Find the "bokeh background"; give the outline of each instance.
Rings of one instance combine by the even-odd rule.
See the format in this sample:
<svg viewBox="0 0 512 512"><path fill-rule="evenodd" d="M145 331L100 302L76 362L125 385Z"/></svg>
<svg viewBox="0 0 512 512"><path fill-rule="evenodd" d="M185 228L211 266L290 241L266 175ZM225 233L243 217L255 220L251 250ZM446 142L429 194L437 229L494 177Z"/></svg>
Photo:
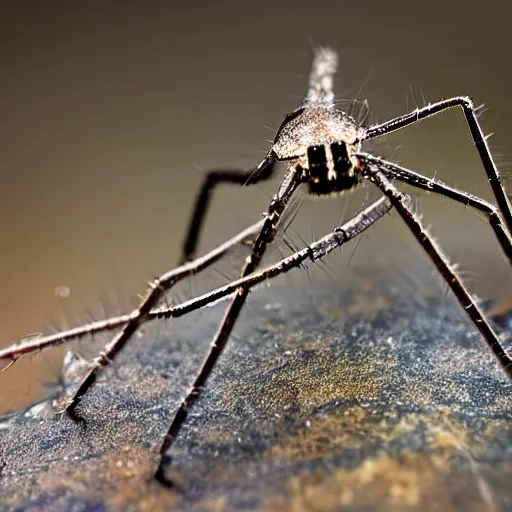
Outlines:
<svg viewBox="0 0 512 512"><path fill-rule="evenodd" d="M369 112L358 104L342 103L369 122L384 120L446 96L468 94L487 108L481 119L496 160L505 176L511 170L512 110L511 101L512 5L505 0L474 4L451 2L369 1L365 2L272 0L255 2L134 2L112 3L26 2L2 6L0 25L0 346L12 343L26 334L70 326L131 309L147 280L175 265L194 196L206 169L214 167L249 167L260 161L285 113L297 107L304 93L314 46L330 45L340 52L340 69L335 89L339 100L368 100ZM461 112L451 112L389 137L372 148L377 153L491 200L491 195ZM419 202L425 221L447 249L477 293L495 299L506 300L509 287L508 270L486 225L478 216L445 200L422 196ZM225 186L217 194L201 248L207 249L254 221L266 207L277 181L246 189ZM348 256L337 260L337 266L350 272L360 263L381 265L403 255L403 273L415 274L417 261L429 265L397 220L386 219ZM43 391L43 382L57 379L62 350L22 361L0 376L0 411L18 407ZM303 201L291 239L298 245L330 230L348 212L358 209L370 196L364 191L333 201ZM218 285L237 273L228 268L209 282Z"/></svg>

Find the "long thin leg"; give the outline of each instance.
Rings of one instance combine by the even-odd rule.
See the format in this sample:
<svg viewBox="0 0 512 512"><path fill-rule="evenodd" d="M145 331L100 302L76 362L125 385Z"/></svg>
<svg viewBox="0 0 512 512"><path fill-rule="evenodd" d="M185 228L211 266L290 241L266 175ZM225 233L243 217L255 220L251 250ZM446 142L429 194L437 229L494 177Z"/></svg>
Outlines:
<svg viewBox="0 0 512 512"><path fill-rule="evenodd" d="M387 134L454 107L461 106L468 125L472 139L477 149L498 205L506 223L509 232L512 236L512 207L510 201L502 183L499 173L491 155L486 139L484 136L477 118L473 104L470 98L466 97L453 97L427 106L416 110L415 111L374 126L367 128L365 136L363 140L367 140Z"/></svg>
<svg viewBox="0 0 512 512"><path fill-rule="evenodd" d="M167 461L165 455L178 433L186 419L190 408L197 399L224 348L250 291L242 287L238 291L225 314L218 331L211 343L209 351L190 389L175 413L172 419L167 433L160 448L160 454L163 456L155 477L165 483L164 466ZM298 166L291 166L288 171L277 193L270 204L263 226L254 244L252 252L248 257L241 273L241 277L245 277L254 271L259 265L269 243L273 241L276 233L279 220L293 193L301 183L302 175L302 169Z"/></svg>
<svg viewBox="0 0 512 512"><path fill-rule="evenodd" d="M129 315L129 319L121 330L106 346L103 352L95 359L94 364L80 383L73 395L66 402L63 408L71 415L79 399L89 388L94 382L100 369L108 365L122 349L134 333L147 319L151 311L166 292L179 281L202 270L222 257L233 246L250 238L262 228L264 221L262 220L242 232L204 256L170 271L155 279L150 284L150 288L138 308Z"/></svg>
<svg viewBox="0 0 512 512"><path fill-rule="evenodd" d="M195 258L199 238L201 231L209 205L213 191L218 184L225 183L244 185L249 185L270 178L273 173L276 159L274 153L269 153L261 163L254 169L248 171L238 170L214 170L207 173L196 199L192 215L187 230L187 234L185 238L179 263L180 265Z"/></svg>
<svg viewBox="0 0 512 512"><path fill-rule="evenodd" d="M363 176L379 187L398 212L418 241L425 250L477 328L497 358L508 377L512 379L512 358L507 354L498 337L487 320L485 316L462 282L449 262L447 257L440 248L425 230L416 216L405 203L404 196L384 175L379 168L380 162L369 157L360 158L360 162L363 172Z"/></svg>
<svg viewBox="0 0 512 512"><path fill-rule="evenodd" d="M171 307L163 307L151 310L144 322L166 318L178 318L222 299L237 291L241 287L250 290L264 281L273 278L298 266L307 259L314 261L322 258L341 245L369 227L387 212L391 206L387 199L382 198L339 228L335 229L332 233L303 249L258 272L253 273L207 293L185 302ZM135 309L132 313L127 314L75 328L65 332L36 339L26 343L13 345L0 351L0 360L10 359L15 360L24 355L29 353L58 345L69 340L104 331L114 329L128 323L133 316L137 314ZM254 226L262 226L263 220Z"/></svg>
<svg viewBox="0 0 512 512"><path fill-rule="evenodd" d="M458 190L436 179L429 178L393 163L365 153L357 153L358 157L367 158L378 165L380 171L389 179L395 178L417 188L449 197L455 201L475 209L483 213L486 217L511 265L512 265L512 240L509 233L503 223L496 206L476 196L463 191Z"/></svg>
<svg viewBox="0 0 512 512"><path fill-rule="evenodd" d="M315 261L324 257L334 250L361 233L386 214L391 208L391 204L388 199L383 197L355 216L339 228L335 228L333 232L317 241L270 266L258 272L254 272L248 275L196 298L170 308L164 307L152 310L147 321L165 318L177 318L208 305L236 292L243 288L248 291L263 282L276 277L294 268L298 267L307 259Z"/></svg>

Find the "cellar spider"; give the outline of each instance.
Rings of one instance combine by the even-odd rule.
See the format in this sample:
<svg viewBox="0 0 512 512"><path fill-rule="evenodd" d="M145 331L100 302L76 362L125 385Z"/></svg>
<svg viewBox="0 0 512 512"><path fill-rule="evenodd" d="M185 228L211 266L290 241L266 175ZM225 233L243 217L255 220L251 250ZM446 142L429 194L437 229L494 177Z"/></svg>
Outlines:
<svg viewBox="0 0 512 512"><path fill-rule="evenodd" d="M333 80L337 67L337 54L330 49L322 48L316 50L310 75L308 92L301 106L285 117L266 156L255 168L248 170L215 170L208 173L198 194L180 259L180 266L153 280L140 306L131 313L22 343L0 351L0 358L14 363L21 355L91 333L121 327L118 333L92 363L82 379L56 407L74 416L76 405L95 381L100 371L111 363L143 323L156 318L181 316L231 294L231 302L210 345L209 350L187 393L174 413L166 434L159 448L159 463L155 476L162 483L171 485L165 472L171 461L169 452L224 349L251 289L258 284L298 266L305 260L317 260L362 232L394 208L426 252L497 359L508 377L512 379L512 361L486 317L459 277L441 249L423 227L419 219L408 205L408 198L395 187L394 181L398 180L417 188L442 195L476 210L485 216L508 260L512 263L512 209L480 126L471 100L466 97L453 97L417 109L412 112L379 124L363 126L346 113L336 108L334 101ZM496 200L497 207L481 198L362 151L361 147L364 142L393 132L454 107L461 107ZM383 197L322 239L261 271L257 270L268 247L275 239L281 219L294 193L302 186L313 196L339 196L346 191L354 188L368 180L381 191ZM270 178L275 174L276 162L285 162L288 167L263 219L204 256L196 259L197 244L212 193L219 183L232 183L248 186ZM205 268L223 256L235 245L249 242L251 249L238 280L192 300L170 308L156 308L163 295L180 280Z"/></svg>

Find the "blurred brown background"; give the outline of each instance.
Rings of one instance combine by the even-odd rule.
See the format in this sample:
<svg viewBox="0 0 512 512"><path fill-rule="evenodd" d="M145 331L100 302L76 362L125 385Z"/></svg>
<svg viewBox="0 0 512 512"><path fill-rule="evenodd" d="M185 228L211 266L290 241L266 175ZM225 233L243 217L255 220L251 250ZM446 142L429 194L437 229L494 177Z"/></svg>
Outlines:
<svg viewBox="0 0 512 512"><path fill-rule="evenodd" d="M217 166L249 167L260 161L285 113L297 107L304 93L314 45L329 45L340 51L340 70L335 88L339 99L369 99L371 121L381 121L443 97L467 93L488 109L481 118L486 133L492 132L491 147L504 174L511 170L512 108L510 103L512 7L505 0L476 5L434 1L428 3L408 2L274 1L250 2L124 2L118 5L25 2L3 8L0 18L0 257L0 345L8 344L29 333L48 330L52 319L60 328L88 321L87 309L97 319L129 309L146 281L175 264L194 194L206 169ZM391 136L375 148L376 153L490 199L484 172L472 147L461 112L452 112ZM477 216L444 200L425 198L420 201L427 222L468 274L497 294L507 272L488 228ZM252 222L265 209L275 182L248 189L224 187L217 196L202 247L210 247ZM41 381L56 379L62 351L54 361L49 354L20 363L1 376L0 410L19 406L41 387ZM344 202L307 202L300 212L306 240L333 227L345 210ZM365 246L393 251L403 244L411 257L419 255L397 223L386 222L372 232ZM501 265L471 265L473 253L488 253ZM353 196L347 200L355 210L362 202Z"/></svg>

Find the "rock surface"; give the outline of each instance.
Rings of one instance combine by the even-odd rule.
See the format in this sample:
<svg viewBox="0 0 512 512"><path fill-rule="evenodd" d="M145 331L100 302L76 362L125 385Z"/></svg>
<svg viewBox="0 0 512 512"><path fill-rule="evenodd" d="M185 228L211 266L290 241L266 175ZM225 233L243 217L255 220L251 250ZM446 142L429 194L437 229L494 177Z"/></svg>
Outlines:
<svg viewBox="0 0 512 512"><path fill-rule="evenodd" d="M164 488L151 479L156 467L155 452L175 406L184 393L205 352L224 305L191 315L180 322L150 324L81 402L77 410L84 420L77 424L64 415L53 415L48 401L3 418L0 430L1 475L0 488L2 510L315 510L399 510L510 510L511 505L512 453L512 388L485 344L451 297L407 295L377 280L365 289L346 290L337 296L311 287L307 296L292 295L279 286L255 292L228 348L172 451L173 462L169 473L176 485L173 489Z"/></svg>

